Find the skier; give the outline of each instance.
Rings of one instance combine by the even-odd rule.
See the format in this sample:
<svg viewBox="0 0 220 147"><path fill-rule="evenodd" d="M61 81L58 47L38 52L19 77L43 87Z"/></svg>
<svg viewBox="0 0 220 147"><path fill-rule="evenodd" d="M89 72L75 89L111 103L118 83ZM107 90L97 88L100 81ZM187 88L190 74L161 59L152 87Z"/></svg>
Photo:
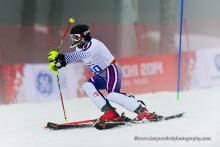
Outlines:
<svg viewBox="0 0 220 147"><path fill-rule="evenodd" d="M157 115L154 113L150 113L143 104L142 104L136 99L132 97L120 92L121 85L122 73L120 66L113 55L110 52L106 46L100 41L92 37L88 26L84 24L80 24L73 26L70 33L70 37L73 43L70 48L76 48L75 52L69 52L64 54L54 51L49 52L48 57L49 63L49 67L52 72L57 73L60 68L64 67L72 62L76 62L83 61L90 69L95 75L88 80L83 86L83 89L86 93L92 100L97 107L104 113L99 119L104 120L116 121L121 119L121 116L117 113L115 108L111 106L110 102L116 103L122 106L131 112L137 113L137 119L147 119L152 120L157 118ZM108 93L106 97L99 91L104 88Z"/></svg>

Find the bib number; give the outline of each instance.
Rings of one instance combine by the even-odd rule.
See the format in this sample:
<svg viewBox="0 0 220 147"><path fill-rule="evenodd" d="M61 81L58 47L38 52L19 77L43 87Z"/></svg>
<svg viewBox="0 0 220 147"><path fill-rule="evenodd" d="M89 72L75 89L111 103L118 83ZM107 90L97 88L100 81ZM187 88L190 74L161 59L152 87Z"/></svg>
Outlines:
<svg viewBox="0 0 220 147"><path fill-rule="evenodd" d="M103 70L97 65L92 65L94 66L90 66L90 70L94 73L96 73L96 74L101 72Z"/></svg>

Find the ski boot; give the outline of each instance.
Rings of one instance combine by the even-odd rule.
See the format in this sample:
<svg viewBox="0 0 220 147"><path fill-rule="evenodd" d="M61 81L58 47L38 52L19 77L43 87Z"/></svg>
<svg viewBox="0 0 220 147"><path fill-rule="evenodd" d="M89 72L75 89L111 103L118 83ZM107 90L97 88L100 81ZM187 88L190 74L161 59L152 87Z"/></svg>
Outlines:
<svg viewBox="0 0 220 147"><path fill-rule="evenodd" d="M146 109L147 108L140 105L140 106L134 111L138 114L136 118L139 120L148 119L146 120L153 121L158 121L163 118L161 117L163 116L160 116L153 112L154 113L151 113Z"/></svg>
<svg viewBox="0 0 220 147"><path fill-rule="evenodd" d="M120 115L117 113L115 108L111 108L107 110L106 110L102 116L100 116L99 120L106 121L120 121L121 119Z"/></svg>

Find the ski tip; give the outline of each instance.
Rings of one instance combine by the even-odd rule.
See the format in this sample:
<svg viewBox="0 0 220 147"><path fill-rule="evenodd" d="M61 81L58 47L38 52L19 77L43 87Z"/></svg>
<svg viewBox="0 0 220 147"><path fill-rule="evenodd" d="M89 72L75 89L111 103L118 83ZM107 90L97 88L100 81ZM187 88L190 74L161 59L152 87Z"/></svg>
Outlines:
<svg viewBox="0 0 220 147"><path fill-rule="evenodd" d="M182 112L181 114L180 112L180 115L184 115L185 113L186 112Z"/></svg>
<svg viewBox="0 0 220 147"><path fill-rule="evenodd" d="M54 123L48 122L47 124L47 128L54 130L58 130L59 129L59 125Z"/></svg>
<svg viewBox="0 0 220 147"><path fill-rule="evenodd" d="M179 117L184 117L182 116L186 113L184 112L183 112L178 115L176 116Z"/></svg>
<svg viewBox="0 0 220 147"><path fill-rule="evenodd" d="M51 122L48 122L47 125L44 126L44 129L47 129L49 124L51 124Z"/></svg>
<svg viewBox="0 0 220 147"><path fill-rule="evenodd" d="M58 129L58 124L52 123L53 122L48 122L46 126L43 127L46 129Z"/></svg>

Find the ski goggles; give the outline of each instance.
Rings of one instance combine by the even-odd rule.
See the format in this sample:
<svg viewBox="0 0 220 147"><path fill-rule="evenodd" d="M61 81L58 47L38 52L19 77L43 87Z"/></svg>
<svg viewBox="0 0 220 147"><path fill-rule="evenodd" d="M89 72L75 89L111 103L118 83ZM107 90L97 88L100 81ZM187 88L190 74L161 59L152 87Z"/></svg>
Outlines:
<svg viewBox="0 0 220 147"><path fill-rule="evenodd" d="M70 34L71 41L74 42L78 42L82 39L82 35L80 34Z"/></svg>
<svg viewBox="0 0 220 147"><path fill-rule="evenodd" d="M70 37L73 42L78 42L79 41L86 35L91 31L88 30L80 34L70 34Z"/></svg>

